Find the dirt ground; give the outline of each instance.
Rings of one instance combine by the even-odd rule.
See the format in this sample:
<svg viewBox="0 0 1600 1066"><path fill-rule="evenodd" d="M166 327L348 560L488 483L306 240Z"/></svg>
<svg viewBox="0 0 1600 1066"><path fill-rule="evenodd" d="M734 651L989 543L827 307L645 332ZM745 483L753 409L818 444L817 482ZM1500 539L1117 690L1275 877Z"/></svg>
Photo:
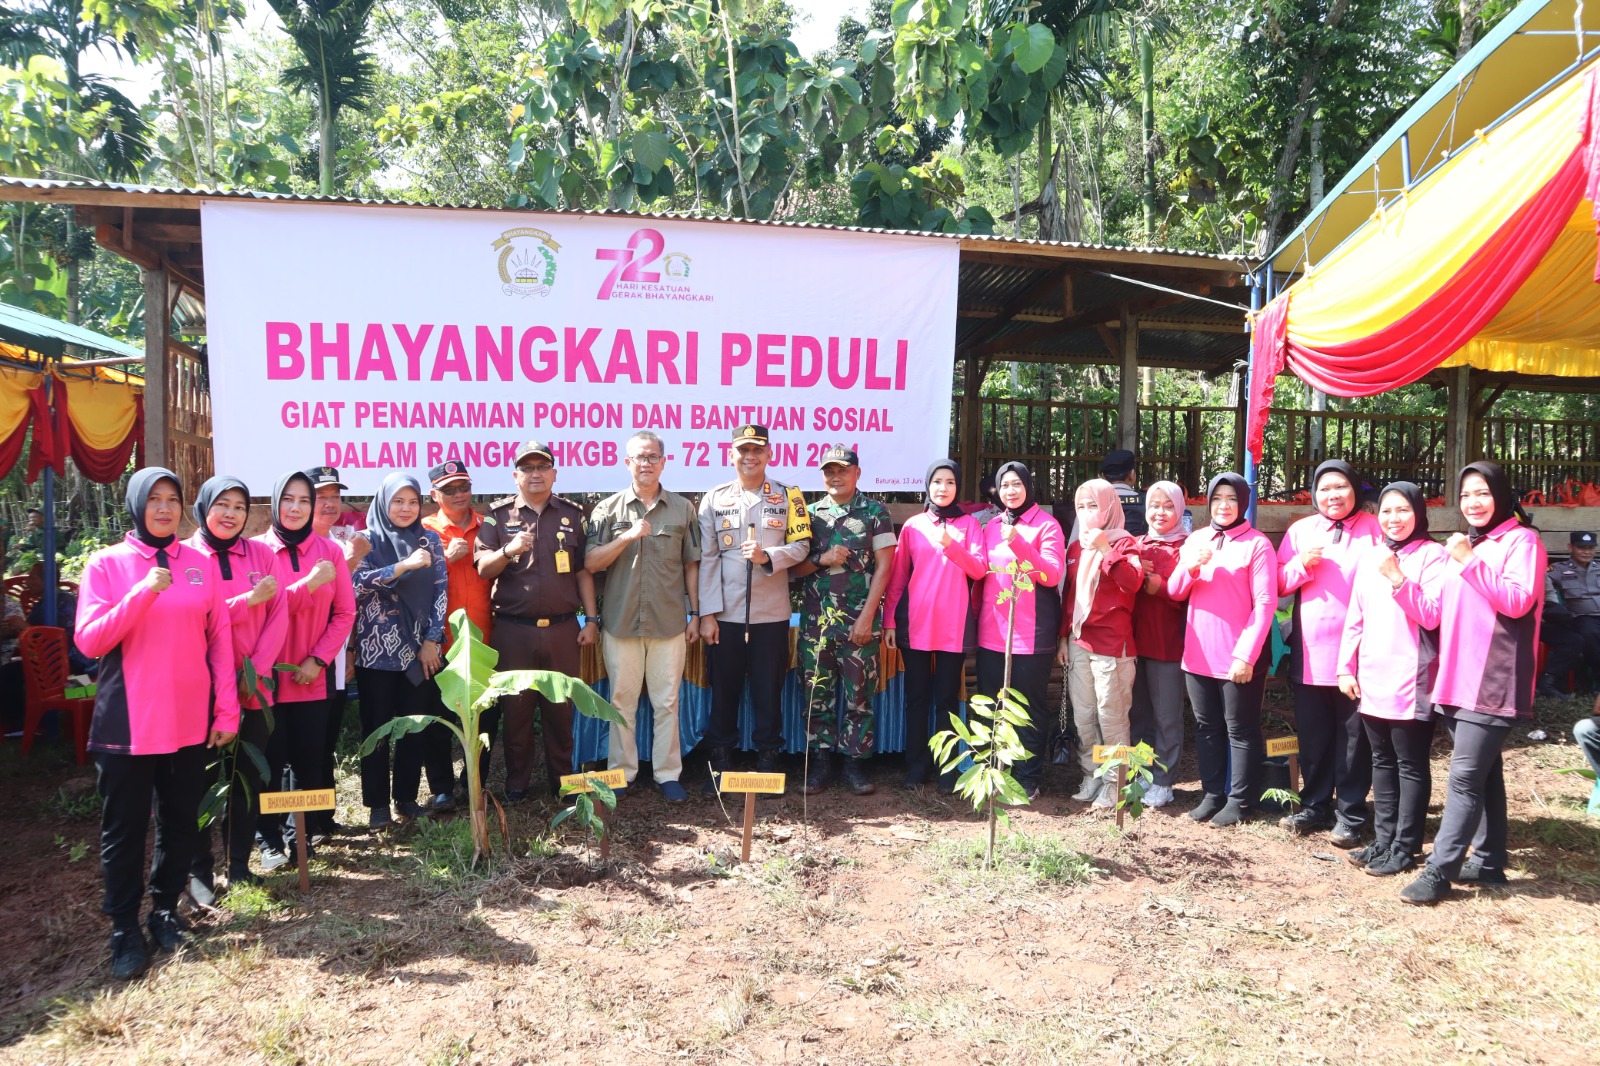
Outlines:
<svg viewBox="0 0 1600 1066"><path fill-rule="evenodd" d="M1589 783L1556 770L1583 764L1569 729L1586 704L1541 704L1542 743L1518 729L1506 760L1513 855L1512 885L1502 891L1464 889L1433 910L1400 904L1401 879L1365 877L1323 838L1293 839L1269 820L1222 832L1181 817L1198 797L1191 756L1184 759L1179 803L1117 833L1109 817L1066 800L1076 771L1052 769L1044 801L1018 814L999 869L981 874L971 861L982 825L948 798L898 790L899 758L877 760L877 795L762 800L753 861L739 864L737 830L711 799L671 808L651 789L623 800L609 869L597 870L575 832L551 840L545 829L555 806L528 802L509 809L512 843L485 873L462 873L467 837L461 820L340 837L313 861L314 890L301 897L290 868L198 920L194 947L130 985L113 984L106 973L106 926L98 911L97 814L90 775L49 744L22 763L14 743L0 746L6 804L0 810L0 1062L55 1063L883 1063L1230 1063L1349 1061L1594 1063L1600 1042L1600 822L1582 814ZM1435 748L1435 803L1442 799L1448 740Z"/></svg>

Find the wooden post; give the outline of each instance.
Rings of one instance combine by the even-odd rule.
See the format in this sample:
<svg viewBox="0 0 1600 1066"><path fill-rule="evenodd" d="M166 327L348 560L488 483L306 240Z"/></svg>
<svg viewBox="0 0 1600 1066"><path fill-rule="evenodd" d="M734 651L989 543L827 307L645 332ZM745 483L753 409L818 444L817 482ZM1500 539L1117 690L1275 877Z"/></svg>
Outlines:
<svg viewBox="0 0 1600 1066"><path fill-rule="evenodd" d="M167 345L170 320L167 314L169 280L165 268L141 271L144 297L144 344L145 360L143 460L145 465L170 466L172 455L168 433L170 406Z"/></svg>
<svg viewBox="0 0 1600 1066"><path fill-rule="evenodd" d="M1117 769L1116 822L1119 830L1123 828L1125 811L1121 805L1122 793L1126 785L1127 765L1119 765Z"/></svg>
<svg viewBox="0 0 1600 1066"><path fill-rule="evenodd" d="M309 892L311 888L308 869L307 832L306 811L297 809L294 813L296 833L296 850L300 890L304 893Z"/></svg>
<svg viewBox="0 0 1600 1066"><path fill-rule="evenodd" d="M1472 407L1471 366L1461 366L1445 371L1447 384L1447 410L1444 485L1444 495L1449 506L1454 508L1458 502L1458 487L1456 477L1461 468L1474 459L1471 429L1472 425Z"/></svg>
<svg viewBox="0 0 1600 1066"><path fill-rule="evenodd" d="M980 358L975 352L969 350L965 357L962 417L962 440L960 444L965 499L977 499L978 487L982 474L979 468L982 437L982 422Z"/></svg>
<svg viewBox="0 0 1600 1066"><path fill-rule="evenodd" d="M1138 451L1139 422L1138 407L1138 318L1124 305L1121 312L1121 357L1119 381L1118 444L1120 448Z"/></svg>
<svg viewBox="0 0 1600 1066"><path fill-rule="evenodd" d="M1298 760L1298 754L1291 753L1288 757L1289 790L1298 795L1300 794L1300 776ZM1291 812L1296 805L1291 803Z"/></svg>
<svg viewBox="0 0 1600 1066"><path fill-rule="evenodd" d="M753 831L756 809L756 792L746 792L745 797L742 844L741 849L741 862L748 863L750 859L753 837Z"/></svg>
<svg viewBox="0 0 1600 1066"><path fill-rule="evenodd" d="M600 841L600 851L602 862L609 862L612 831L611 818L612 809L602 802L597 804L599 818L603 827L603 831Z"/></svg>

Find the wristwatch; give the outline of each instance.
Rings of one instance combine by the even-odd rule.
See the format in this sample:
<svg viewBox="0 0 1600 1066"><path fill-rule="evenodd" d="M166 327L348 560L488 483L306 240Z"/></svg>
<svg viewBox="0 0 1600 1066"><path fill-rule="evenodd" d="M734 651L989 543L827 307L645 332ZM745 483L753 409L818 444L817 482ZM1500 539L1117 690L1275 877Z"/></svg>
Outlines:
<svg viewBox="0 0 1600 1066"><path fill-rule="evenodd" d="M316 656L313 655L308 657L319 666L319 668L325 669L329 666L328 662Z"/></svg>

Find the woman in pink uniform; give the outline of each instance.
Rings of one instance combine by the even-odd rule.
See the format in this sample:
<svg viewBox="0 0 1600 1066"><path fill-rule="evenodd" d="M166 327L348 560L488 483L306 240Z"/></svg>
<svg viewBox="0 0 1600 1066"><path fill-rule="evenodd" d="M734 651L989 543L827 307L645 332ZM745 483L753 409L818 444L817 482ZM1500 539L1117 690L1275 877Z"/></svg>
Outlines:
<svg viewBox="0 0 1600 1066"><path fill-rule="evenodd" d="M139 926L145 847L154 802L155 840L149 879L152 908L146 925L158 951L177 951L186 939L176 909L199 843L198 815L207 784L208 748L224 748L234 741L239 725L231 625L218 570L212 558L176 540L182 513L181 482L169 469L148 466L131 476L125 501L133 527L123 542L94 553L81 575L74 639L83 653L101 660L87 747L95 756L98 790L102 799L101 864L104 881L103 911L114 923L110 947L112 976L128 980L146 970L149 950Z"/></svg>
<svg viewBox="0 0 1600 1066"><path fill-rule="evenodd" d="M933 769L929 738L947 726L949 715L958 712L965 655L965 637L972 583L985 577L986 567L982 525L957 503L961 471L952 459L935 462L927 471L925 510L905 521L886 590L884 612L886 645L899 649L904 660L905 740L905 786L912 787L926 783Z"/></svg>
<svg viewBox="0 0 1600 1066"><path fill-rule="evenodd" d="M1260 796L1260 768L1264 753L1261 719L1262 694L1270 664L1269 634L1276 603L1276 569L1271 542L1248 522L1249 485L1239 474L1230 472L1215 476L1208 489L1211 525L1188 536L1167 586L1173 599L1187 599L1189 628L1182 656L1188 693L1196 718L1196 748L1204 797L1189 817L1221 827L1236 825L1250 817Z"/></svg>
<svg viewBox="0 0 1600 1066"><path fill-rule="evenodd" d="M1445 549L1430 538L1425 500L1420 487L1408 481L1388 485L1380 496L1378 521L1383 535L1383 547L1368 554L1358 567L1339 655L1339 685L1346 697L1357 701L1372 754L1374 843L1349 853L1349 860L1374 876L1394 875L1412 868L1420 848L1431 790L1430 750L1435 726L1431 695L1437 658L1442 586L1449 561Z"/></svg>
<svg viewBox="0 0 1600 1066"><path fill-rule="evenodd" d="M1064 669L1079 738L1079 763L1084 777L1073 799L1109 808L1117 804L1116 786L1104 787L1092 757L1094 745L1126 745L1129 741L1129 712L1136 669L1132 619L1135 600L1144 578L1136 540L1127 532L1122 506L1110 482L1094 478L1080 486L1075 493L1077 538L1068 546L1063 584L1065 592L1057 659Z"/></svg>
<svg viewBox="0 0 1600 1066"><path fill-rule="evenodd" d="M996 472L997 495L1003 510L983 527L988 570L980 588L977 690L996 698L1003 687L1009 613L1015 603L1014 630L1011 641L1011 686L1025 697L1031 723L1017 732L1030 757L1012 767L1013 776L1033 800L1038 796L1043 774L1042 746L1044 734L1038 723L1045 721L1046 691L1062 614L1058 587L1064 570L1064 534L1058 521L1035 504L1031 474L1023 464L1009 461ZM1018 592L1014 600L1001 601L1002 594L1012 591L1014 578L1004 570L1014 562L1021 562L1031 580L1033 590Z"/></svg>
<svg viewBox="0 0 1600 1066"><path fill-rule="evenodd" d="M1144 797L1145 806L1162 807L1174 801L1172 785L1181 752L1184 733L1184 678L1181 664L1185 640L1186 604L1169 596L1166 584L1177 566L1182 544L1187 535L1182 526L1185 499L1182 488L1171 481L1157 481L1146 490L1145 515L1148 532L1137 544L1145 580L1133 609L1133 639L1139 658L1129 715L1132 743L1149 743L1159 763L1152 768L1152 783Z"/></svg>
<svg viewBox="0 0 1600 1066"><path fill-rule="evenodd" d="M1337 661L1356 570L1362 558L1374 548L1381 536L1376 518L1359 508L1361 481L1350 464L1331 458L1317 467L1313 479L1313 499L1318 512L1293 522L1277 550L1279 596L1294 595L1287 675L1294 688L1296 728L1303 779L1300 810L1279 820L1282 826L1302 835L1329 828L1334 846L1353 848L1359 843L1367 821L1367 794L1371 785L1372 755L1355 701L1344 694L1339 687Z"/></svg>
<svg viewBox="0 0 1600 1066"><path fill-rule="evenodd" d="M342 548L330 538L315 534L312 523L314 494L311 478L298 470L280 476L273 493L272 529L256 538L272 551L274 573L288 612L287 632L280 659L295 670L276 674L275 726L267 754L271 777L268 787L285 787L284 773L291 770L294 787L303 790L332 788L334 782L325 776L323 755L330 690L327 668L343 650L355 620L354 593ZM263 868L271 870L287 862L285 833L293 823L280 816L260 820Z"/></svg>
<svg viewBox="0 0 1600 1066"><path fill-rule="evenodd" d="M1464 467L1459 479L1460 508L1470 532L1453 534L1445 545L1451 557L1441 595L1440 650L1432 700L1454 742L1444 811L1431 853L1419 876L1402 890L1401 899L1414 904L1434 904L1449 894L1452 881L1503 885L1507 858L1507 815L1501 749L1515 719L1532 717L1536 659L1547 555L1538 533L1520 519L1515 494L1500 465L1482 460Z"/></svg>
<svg viewBox="0 0 1600 1066"><path fill-rule="evenodd" d="M254 693L245 689L241 670L249 659L265 692L275 681L274 669L287 632L288 614L272 573L272 552L263 544L243 537L249 514L249 492L242 480L221 474L206 481L198 492L193 512L199 529L184 543L213 558L218 567L231 623L235 672L241 709L239 741L253 745L265 758L271 736L262 707ZM228 778L232 783L223 827L229 886L256 881L248 866L259 813L259 795L265 784L257 772L255 761L235 748L228 756ZM211 905L213 893L213 862L210 831L206 831L190 877L190 893L201 905Z"/></svg>

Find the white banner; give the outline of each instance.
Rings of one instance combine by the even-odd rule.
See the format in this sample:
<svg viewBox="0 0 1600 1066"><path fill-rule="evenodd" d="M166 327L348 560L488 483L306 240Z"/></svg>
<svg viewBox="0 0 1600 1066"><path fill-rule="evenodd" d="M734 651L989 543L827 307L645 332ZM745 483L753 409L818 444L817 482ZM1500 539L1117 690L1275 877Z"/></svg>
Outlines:
<svg viewBox="0 0 1600 1066"><path fill-rule="evenodd" d="M555 451L559 492L614 492L627 483L623 445L636 428L656 431L668 457L662 483L677 491L702 491L733 476L726 453L736 427L755 422L772 430L773 477L809 489L822 488L818 458L829 445L844 444L860 452L865 490L919 491L927 464L948 450L959 248L955 240L813 231L736 224L502 212L207 201L202 212L216 470L240 477L261 495L286 468L334 465L354 494L369 495L388 471L405 468L424 480L428 468L451 458L467 463L480 494L513 492L509 468L521 441L541 439Z"/></svg>

